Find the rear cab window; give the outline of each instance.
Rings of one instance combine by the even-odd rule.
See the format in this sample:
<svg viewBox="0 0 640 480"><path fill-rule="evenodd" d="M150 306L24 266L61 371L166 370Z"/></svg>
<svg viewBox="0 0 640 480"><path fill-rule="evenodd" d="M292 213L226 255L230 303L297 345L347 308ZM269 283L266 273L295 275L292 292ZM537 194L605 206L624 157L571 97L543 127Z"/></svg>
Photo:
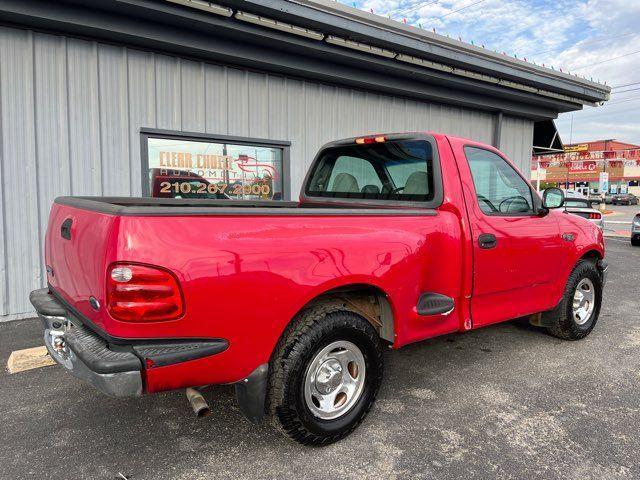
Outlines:
<svg viewBox="0 0 640 480"><path fill-rule="evenodd" d="M431 143L425 139L401 139L363 144L341 144L328 147L320 153L311 170L304 192L307 197L319 197L323 199L341 199L345 201L364 200L376 202L418 202L433 203L436 199L436 163L434 159L434 149Z"/></svg>

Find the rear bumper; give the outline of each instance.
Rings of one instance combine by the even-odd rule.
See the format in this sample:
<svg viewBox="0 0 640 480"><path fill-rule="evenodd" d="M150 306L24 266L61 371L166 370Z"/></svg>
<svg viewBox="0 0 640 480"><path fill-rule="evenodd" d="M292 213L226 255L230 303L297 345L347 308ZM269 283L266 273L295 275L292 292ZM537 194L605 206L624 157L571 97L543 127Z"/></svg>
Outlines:
<svg viewBox="0 0 640 480"><path fill-rule="evenodd" d="M93 385L97 389L108 395L116 397L129 397L141 395L143 391L142 364L139 358L132 353L124 351L120 352L109 349L107 342L99 337L73 318L67 311L47 290L47 289L33 291L30 295L30 300L37 312L44 326L44 343L49 353L54 360L74 376Z"/></svg>
<svg viewBox="0 0 640 480"><path fill-rule="evenodd" d="M63 330L56 329L52 323L60 323L60 317L53 317L40 315L45 327L44 336L44 343L52 358L74 376L93 385L98 390L110 396L117 397L133 397L140 396L143 392L141 367L136 369L106 373L100 373L94 370L95 366L89 366L83 357L82 350L76 351L71 345L70 339L76 337L79 329L84 329L84 327L67 326L66 322ZM94 358L94 363L101 364L103 359L99 352ZM111 352L105 347L101 347L99 351L105 353ZM133 360L140 362L134 355Z"/></svg>
<svg viewBox="0 0 640 480"><path fill-rule="evenodd" d="M31 291L30 300L44 325L44 343L52 358L74 376L91 384L105 394L116 397L133 397L141 395L144 390L142 370L146 368L169 366L218 354L228 348L228 341L221 339L193 340L189 339L135 340L118 339L117 344L110 341L89 328L80 318L46 289Z"/></svg>

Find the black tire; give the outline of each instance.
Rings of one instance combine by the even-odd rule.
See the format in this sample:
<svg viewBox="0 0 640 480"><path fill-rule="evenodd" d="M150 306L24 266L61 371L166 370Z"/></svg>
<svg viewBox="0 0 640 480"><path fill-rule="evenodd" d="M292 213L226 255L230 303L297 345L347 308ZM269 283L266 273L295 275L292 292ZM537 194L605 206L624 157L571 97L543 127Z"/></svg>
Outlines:
<svg viewBox="0 0 640 480"><path fill-rule="evenodd" d="M376 330L369 322L359 315L338 304L312 306L300 313L287 329L277 345L272 358L267 397L267 410L276 429L301 444L315 446L324 446L340 440L350 434L363 420L373 405L382 380L383 366L382 345ZM341 416L332 420L321 419L314 415L306 404L303 384L307 369L315 356L331 342L345 340L353 343L360 349L365 361L364 387L356 403Z"/></svg>
<svg viewBox="0 0 640 480"><path fill-rule="evenodd" d="M548 332L555 337L567 340L578 340L584 338L592 331L596 324L600 311L602 299L602 279L594 261L588 260L580 260L576 265L570 275L567 283L563 297L557 309L557 314L554 320L555 324L548 328ZM579 324L575 319L573 313L573 300L577 287L581 280L586 278L590 279L594 288L595 306L590 316L583 324Z"/></svg>
<svg viewBox="0 0 640 480"><path fill-rule="evenodd" d="M632 236L631 239L631 245L634 246L640 246L640 236Z"/></svg>

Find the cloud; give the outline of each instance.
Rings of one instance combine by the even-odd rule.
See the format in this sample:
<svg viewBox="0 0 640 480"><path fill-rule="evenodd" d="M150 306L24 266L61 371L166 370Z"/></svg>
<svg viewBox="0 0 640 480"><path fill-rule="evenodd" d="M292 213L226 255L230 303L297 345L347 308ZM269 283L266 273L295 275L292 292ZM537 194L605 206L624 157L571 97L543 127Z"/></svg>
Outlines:
<svg viewBox="0 0 640 480"><path fill-rule="evenodd" d="M428 30L435 28L437 32L485 46L494 50L530 60L596 79L614 86L640 82L640 53L610 60L615 57L640 50L640 31L637 26L640 15L640 0L484 0L476 5L477 0L362 0L355 5L364 10L373 9L375 13L386 16L390 14L400 22L404 16L409 24L419 25ZM582 111L561 115L556 122L564 142L579 141L613 138L640 144L640 91L619 93L614 89L611 105L603 107L586 107ZM573 115L573 130L569 127ZM342 1L349 5L353 2Z"/></svg>

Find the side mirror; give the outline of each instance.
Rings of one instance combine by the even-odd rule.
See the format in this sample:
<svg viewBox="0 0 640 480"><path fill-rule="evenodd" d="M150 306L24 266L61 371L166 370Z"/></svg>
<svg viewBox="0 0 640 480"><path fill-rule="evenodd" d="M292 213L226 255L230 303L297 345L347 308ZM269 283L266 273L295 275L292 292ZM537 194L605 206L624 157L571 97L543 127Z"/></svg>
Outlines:
<svg viewBox="0 0 640 480"><path fill-rule="evenodd" d="M553 187L552 188L548 188L543 191L543 195L542 202L544 208L550 209L561 208L564 204L565 198L564 193L561 189Z"/></svg>

